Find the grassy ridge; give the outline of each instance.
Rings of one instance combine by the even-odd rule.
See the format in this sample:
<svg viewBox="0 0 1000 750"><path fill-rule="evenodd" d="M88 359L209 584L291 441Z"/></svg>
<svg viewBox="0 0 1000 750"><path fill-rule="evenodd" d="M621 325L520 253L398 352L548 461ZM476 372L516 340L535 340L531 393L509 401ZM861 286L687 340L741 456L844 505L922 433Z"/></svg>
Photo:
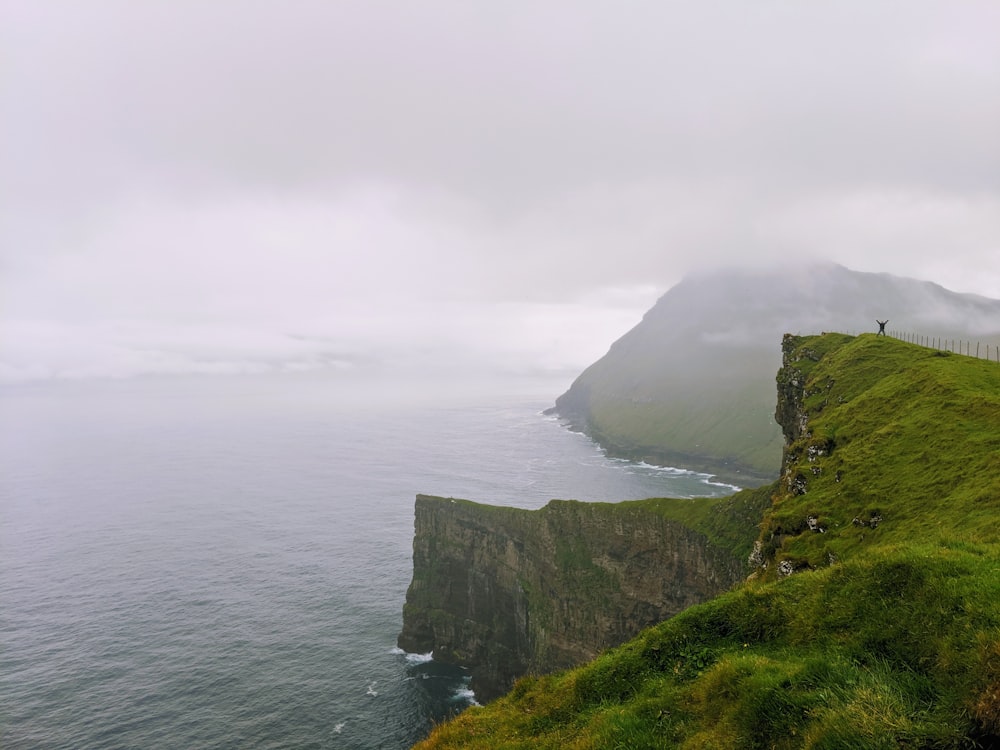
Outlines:
<svg viewBox="0 0 1000 750"><path fill-rule="evenodd" d="M1000 539L1000 368L994 363L938 352L876 336L863 336L821 354L825 336L802 341L798 350L823 355L816 363L805 357L795 364L805 371L804 401L809 433L788 446L784 481L799 480L805 494L783 492L767 516L762 539L781 558L813 568L825 565L830 555L841 560L883 543L901 544L941 539L996 544ZM806 518L813 517L824 533L807 530ZM873 529L872 518L880 519Z"/></svg>
<svg viewBox="0 0 1000 750"><path fill-rule="evenodd" d="M766 567L736 590L679 614L583 667L559 675L523 678L508 696L439 727L420 748L796 748L993 747L1000 743L1000 366L955 355L945 356L887 338L822 336L795 340L791 367L798 370L807 429L787 447L787 470L777 485L703 506L663 500L640 502L702 530L735 549L745 549L753 537L734 528L769 502L759 536ZM799 572L786 577L778 573L783 561Z"/></svg>
<svg viewBox="0 0 1000 750"><path fill-rule="evenodd" d="M678 499L656 498L618 503L623 506L634 505L656 513L668 519L677 521L705 535L710 543L730 552L739 559L747 558L759 533L757 525L765 510L771 502L774 486L767 486L739 491L733 495L717 498Z"/></svg>
<svg viewBox="0 0 1000 750"><path fill-rule="evenodd" d="M422 747L627 748L693 747L800 748L970 747L972 739L998 727L996 682L1000 675L996 603L1000 598L1000 585L993 560L981 549L966 550L932 545L880 551L866 558L770 584L755 583L688 610L582 668L561 675L521 680L510 695L485 707L471 710L441 728Z"/></svg>
<svg viewBox="0 0 1000 750"><path fill-rule="evenodd" d="M594 402L588 430L614 453L638 459L653 458L662 463L674 463L715 474L728 481L744 484L773 479L775 465L780 454L781 435L773 423L773 404L768 404L758 391L774 390L768 383L766 388L749 386L729 389L723 395L699 392L697 388L689 387L684 400L647 402L610 399ZM747 402L760 402L758 409L746 409ZM742 407L737 411L733 409L738 403Z"/></svg>
<svg viewBox="0 0 1000 750"><path fill-rule="evenodd" d="M772 357L768 356L767 363L739 360L702 363L702 367L714 373L711 381L703 382L691 376L676 376L666 384L661 381L646 381L635 375L625 389L620 384L630 373L594 371L592 377L587 428L597 439L619 453L637 458L650 457L679 461L687 466L717 473L727 479L743 483L759 477L773 478L780 453L781 435L773 420L773 386L769 378L747 378L741 368L745 366L755 371L773 371ZM665 398L662 392L667 385L681 393L681 397ZM640 369L645 362L639 358L635 366Z"/></svg>

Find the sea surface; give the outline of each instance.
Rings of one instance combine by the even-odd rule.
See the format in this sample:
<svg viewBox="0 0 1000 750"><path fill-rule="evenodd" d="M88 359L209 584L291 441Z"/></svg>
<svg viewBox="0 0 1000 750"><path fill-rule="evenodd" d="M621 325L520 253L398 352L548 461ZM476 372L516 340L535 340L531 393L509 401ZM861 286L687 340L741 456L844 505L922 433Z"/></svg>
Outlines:
<svg viewBox="0 0 1000 750"><path fill-rule="evenodd" d="M11 386L0 389L0 748L405 748L424 737L432 724L474 702L464 671L394 648L411 567L414 494L421 492L533 509L556 497L595 500L718 495L733 491L703 475L608 459L591 441L541 413L568 383L538 382L414 392L406 383L359 383L333 377L213 377Z"/></svg>

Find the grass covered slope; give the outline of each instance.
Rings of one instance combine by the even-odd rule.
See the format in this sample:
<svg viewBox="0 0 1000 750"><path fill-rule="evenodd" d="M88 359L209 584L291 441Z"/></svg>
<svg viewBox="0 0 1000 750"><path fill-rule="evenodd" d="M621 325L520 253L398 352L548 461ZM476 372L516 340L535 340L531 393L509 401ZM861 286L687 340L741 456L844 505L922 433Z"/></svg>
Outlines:
<svg viewBox="0 0 1000 750"><path fill-rule="evenodd" d="M780 362L776 343L785 331L875 331L876 319L891 318L890 330L1000 345L1000 301L952 292L932 283L885 274L861 273L831 263L786 264L766 270L730 269L689 276L665 293L635 327L615 342L604 356L581 373L568 390L557 399L554 410L615 455L707 471L746 488L772 482L781 465L782 435L774 421L774 373Z"/></svg>
<svg viewBox="0 0 1000 750"><path fill-rule="evenodd" d="M788 440L782 477L773 487L754 557L762 567L740 588L687 610L581 668L553 676L522 679L509 695L484 707L474 707L436 730L419 748L793 748L996 747L1000 742L1000 365L932 351L885 338L827 335L784 340L785 363L779 375L779 409ZM719 521L716 532L724 538L728 523ZM666 503L663 512L676 513L678 506Z"/></svg>
<svg viewBox="0 0 1000 750"><path fill-rule="evenodd" d="M608 504L617 507L640 507L672 521L676 521L699 533L704 534L710 544L720 548L742 560L746 559L752 550L758 535L757 524L771 502L773 491L772 485L742 490L732 495L714 498L677 499L671 498L656 498Z"/></svg>
<svg viewBox="0 0 1000 750"><path fill-rule="evenodd" d="M779 394L788 392L783 380L798 380L797 427L786 446L780 492L764 523L762 539L766 556L772 553L796 568L824 566L829 559L846 559L878 545L915 543L938 537L992 545L1000 541L1000 367L995 363L931 350L870 334L853 339L835 333L819 337L785 339L785 365L779 373ZM779 408L793 399L779 397Z"/></svg>

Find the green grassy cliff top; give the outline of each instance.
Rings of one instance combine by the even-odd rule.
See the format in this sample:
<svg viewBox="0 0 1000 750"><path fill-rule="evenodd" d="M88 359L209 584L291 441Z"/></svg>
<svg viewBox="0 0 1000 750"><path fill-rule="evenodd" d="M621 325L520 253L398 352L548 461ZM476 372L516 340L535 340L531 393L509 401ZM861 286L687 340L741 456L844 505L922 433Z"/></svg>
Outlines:
<svg viewBox="0 0 1000 750"><path fill-rule="evenodd" d="M441 726L419 748L792 748L997 747L1000 740L1000 365L957 355L945 355L882 337L828 335L785 339L785 365L779 375L779 412L789 438L782 478L770 489L757 551L758 572L737 589L684 612L580 668L559 675L523 678L509 695ZM673 517L692 508L667 501L644 501ZM730 538L729 521L714 521L716 539ZM713 522L705 515L688 520L702 528ZM732 545L745 544L746 535L734 535ZM739 517L734 507L717 516Z"/></svg>
<svg viewBox="0 0 1000 750"><path fill-rule="evenodd" d="M766 515L761 540L777 561L786 560L797 568L825 566L830 559L844 560L877 546L944 540L996 544L1000 537L1000 364L932 350L873 335L851 338L830 334L819 337L786 339L786 363L779 375L779 391L789 378L800 380L798 407L806 428L786 445L783 473L773 506Z"/></svg>

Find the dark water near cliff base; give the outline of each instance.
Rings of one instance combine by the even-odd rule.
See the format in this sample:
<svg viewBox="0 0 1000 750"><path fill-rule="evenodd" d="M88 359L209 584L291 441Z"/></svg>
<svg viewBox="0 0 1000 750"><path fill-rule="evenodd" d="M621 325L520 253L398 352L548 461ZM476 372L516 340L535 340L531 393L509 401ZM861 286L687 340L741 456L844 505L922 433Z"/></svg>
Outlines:
<svg viewBox="0 0 1000 750"><path fill-rule="evenodd" d="M609 460L585 438L540 415L565 383L534 384L513 395L485 388L414 401L401 389L368 389L318 377L165 380L7 388L0 395L0 746L7 748L405 748L426 734L431 722L463 708L471 698L461 671L394 648L411 569L412 508L415 493L424 492L534 508L555 497L595 500L724 494L730 489L708 484L702 476Z"/></svg>

